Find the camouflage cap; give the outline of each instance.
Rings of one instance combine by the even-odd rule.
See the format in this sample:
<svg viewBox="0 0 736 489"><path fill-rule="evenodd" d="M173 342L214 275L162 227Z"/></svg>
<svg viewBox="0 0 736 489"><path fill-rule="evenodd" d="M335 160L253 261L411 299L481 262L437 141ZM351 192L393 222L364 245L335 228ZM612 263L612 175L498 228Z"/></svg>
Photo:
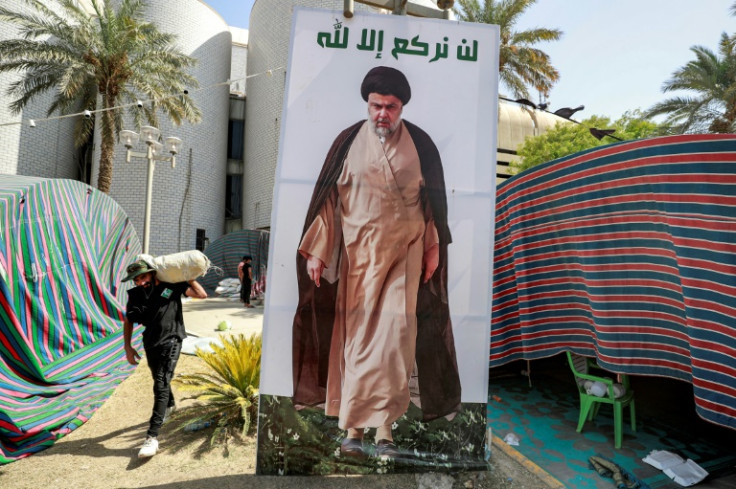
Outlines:
<svg viewBox="0 0 736 489"><path fill-rule="evenodd" d="M155 272L156 270L143 260L137 260L129 265L126 269L127 276L123 278L122 282L126 282L133 279L138 276L150 272Z"/></svg>

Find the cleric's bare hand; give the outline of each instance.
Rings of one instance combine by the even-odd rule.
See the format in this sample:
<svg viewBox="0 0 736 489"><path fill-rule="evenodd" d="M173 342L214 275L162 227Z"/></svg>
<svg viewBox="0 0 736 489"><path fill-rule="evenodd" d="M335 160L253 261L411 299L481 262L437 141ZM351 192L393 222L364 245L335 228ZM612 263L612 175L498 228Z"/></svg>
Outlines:
<svg viewBox="0 0 736 489"><path fill-rule="evenodd" d="M422 266L424 271L423 278L423 282L425 283L429 281L433 275L437 268L439 263L439 245L435 245L424 252Z"/></svg>
<svg viewBox="0 0 736 489"><path fill-rule="evenodd" d="M325 267L324 262L320 259L310 254L307 260L307 273L311 280L313 280L316 286L319 287L320 285L320 278L323 271Z"/></svg>

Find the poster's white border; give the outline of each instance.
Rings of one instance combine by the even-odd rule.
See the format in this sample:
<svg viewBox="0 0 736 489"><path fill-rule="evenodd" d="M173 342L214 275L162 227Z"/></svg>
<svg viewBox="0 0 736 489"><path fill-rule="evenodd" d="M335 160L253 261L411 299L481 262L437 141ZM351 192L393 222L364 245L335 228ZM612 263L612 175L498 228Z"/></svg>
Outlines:
<svg viewBox="0 0 736 489"><path fill-rule="evenodd" d="M271 358L276 344L280 344L279 350L286 350L285 356L289 358L288 367L288 383L290 387L291 361L290 323L288 327L290 339L286 342L282 335L272 336L272 333L283 332L284 326L277 330L271 326L272 296L274 286L273 277L274 270L279 267L290 266L294 283L297 277L293 269L295 255L287 256L284 264L275 261L279 226L279 206L284 188L281 184L285 179L282 173L284 166L283 162L285 145L288 141L285 136L288 126L289 97L293 87L294 79L291 75L293 63L295 35L299 16L314 13L327 17L342 18L342 12L300 7L295 7L291 28L291 37L289 49L289 58L281 119L281 128L279 142L279 153L276 174L271 221L272 225L272 238L269 244L269 264L263 328L264 358L262 376L261 392L265 394L283 395L290 396L292 391L281 386L273 388L274 373ZM485 315L481 318L475 318L484 324L483 336L484 354L476 363L472 370L472 384L480 386L480 389L469 389L468 372L461 371L463 383L463 402L484 402L487 397L488 370L487 366L490 336L492 258L493 246L488 250L487 281L485 285ZM491 167L489 174L494 178L496 161L497 121L498 102L496 74L495 91L492 83L488 88L491 112L487 115L491 122L486 146L488 159L483 162ZM490 193L486 196L488 200L489 242L493 242L495 211L493 190L495 183L491 181ZM412 21L429 23L438 22L444 25L463 23L434 19L412 19ZM374 14L356 13L356 17L373 17L385 20L388 16ZM458 360L460 364L467 360L467 355L462 348L458 348ZM464 24L465 27L477 27L479 24ZM498 66L497 51L496 58L490 62ZM477 159L483 158L484 154L477 152ZM443 165L449 164L443 157ZM299 230L304 222L298 222ZM471 396L466 396L466 392L472 392ZM418 120L418 124L423 127L422 121ZM455 327L461 323L456 320ZM491 29L496 26L484 26ZM292 316L296 307L295 301ZM451 299L451 315L453 310ZM413 108L407 105L407 110ZM440 113L443 108L437 108ZM358 120L358 114L353 119ZM452 261L450 267L452 272Z"/></svg>

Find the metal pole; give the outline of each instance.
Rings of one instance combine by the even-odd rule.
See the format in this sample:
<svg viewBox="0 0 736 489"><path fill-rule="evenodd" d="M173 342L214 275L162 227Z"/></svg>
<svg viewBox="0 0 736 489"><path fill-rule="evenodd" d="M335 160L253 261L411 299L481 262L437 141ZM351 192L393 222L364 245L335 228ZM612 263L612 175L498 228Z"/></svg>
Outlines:
<svg viewBox="0 0 736 489"><path fill-rule="evenodd" d="M352 0L344 0L344 16L347 18L352 18L354 14L354 1Z"/></svg>
<svg viewBox="0 0 736 489"><path fill-rule="evenodd" d="M396 15L405 15L407 14L407 10L406 5L407 0L394 0L394 5L393 14Z"/></svg>
<svg viewBox="0 0 736 489"><path fill-rule="evenodd" d="M147 182L144 225L143 246L143 254L149 254L150 222L152 195L152 187L155 164L152 146L148 144L147 152L148 168Z"/></svg>

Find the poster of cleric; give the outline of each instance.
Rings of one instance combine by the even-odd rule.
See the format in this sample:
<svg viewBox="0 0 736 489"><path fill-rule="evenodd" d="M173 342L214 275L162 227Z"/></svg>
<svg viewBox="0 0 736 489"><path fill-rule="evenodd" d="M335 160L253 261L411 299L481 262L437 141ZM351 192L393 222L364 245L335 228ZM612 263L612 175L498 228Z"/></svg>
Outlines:
<svg viewBox="0 0 736 489"><path fill-rule="evenodd" d="M390 473L435 470L484 470L487 466L486 427L498 82L498 30L493 26L394 15L358 14L346 19L340 11L294 8L273 206L268 290L266 295L258 432L257 473L267 475L306 475Z"/></svg>

